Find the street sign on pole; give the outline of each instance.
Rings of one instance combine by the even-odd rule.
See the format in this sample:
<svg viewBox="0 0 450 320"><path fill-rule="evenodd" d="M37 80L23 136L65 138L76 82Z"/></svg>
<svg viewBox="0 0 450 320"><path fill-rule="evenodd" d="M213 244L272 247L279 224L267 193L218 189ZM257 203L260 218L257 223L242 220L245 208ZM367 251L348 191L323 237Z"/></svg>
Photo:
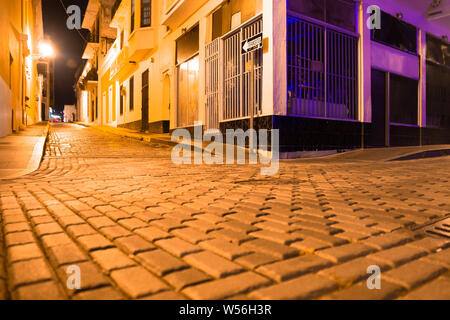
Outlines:
<svg viewBox="0 0 450 320"><path fill-rule="evenodd" d="M260 33L242 42L241 47L241 55L250 54L250 58L246 66L248 72L250 72L250 102L249 111L250 121L249 125L251 134L250 139L250 153L256 153L255 147L257 146L253 146L254 136L255 132L254 131L255 103L255 79L256 81L255 72L255 55L256 51L263 48L263 35L264 34Z"/></svg>
<svg viewBox="0 0 450 320"><path fill-rule="evenodd" d="M244 41L242 41L241 52L242 54L246 54L263 48L263 35L264 34L260 33Z"/></svg>

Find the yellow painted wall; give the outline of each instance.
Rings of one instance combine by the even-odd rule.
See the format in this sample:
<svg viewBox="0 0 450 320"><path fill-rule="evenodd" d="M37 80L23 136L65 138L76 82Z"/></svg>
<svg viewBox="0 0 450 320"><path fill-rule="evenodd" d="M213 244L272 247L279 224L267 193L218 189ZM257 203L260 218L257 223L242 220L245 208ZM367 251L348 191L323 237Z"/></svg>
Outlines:
<svg viewBox="0 0 450 320"><path fill-rule="evenodd" d="M119 126L139 121L141 117L142 96L141 91L142 73L148 69L150 78L149 91L149 123L171 120L171 129L176 126L176 118L177 96L175 56L176 50L176 40L183 35L183 30L188 30L197 24L200 24L200 68L199 75L200 79L199 98L199 113L198 120L202 120L204 115L204 49L211 37L210 14L220 6L224 5L224 34L231 29L231 16L240 11L242 23L258 14L262 9L262 0L232 0L228 2L217 0L207 1L204 5L185 21L169 31L162 24L164 0L153 0L152 5L152 25L157 33L157 45L147 60L139 63L139 68L134 74L135 89L134 94L134 111L129 110L129 78L120 83L118 81L114 86L113 103L117 116L117 123L110 124ZM112 110L108 110L109 102L109 72L103 70L104 74L100 74L101 90L98 99L100 105L104 105L105 119ZM117 30L118 39L124 29L124 45L127 46L130 35L131 9ZM121 84L126 90L126 96L123 115L119 115L119 107L120 103L118 89ZM139 30L141 17L140 0L135 0L135 30ZM123 0L127 5L127 9L131 8L131 0ZM106 106L103 102L103 95L106 91Z"/></svg>
<svg viewBox="0 0 450 320"><path fill-rule="evenodd" d="M11 132L12 123L11 117L14 110L14 122L13 129L17 130L24 127L24 123L32 124L38 120L38 103L40 92L38 89L38 76L36 70L36 66L30 55L37 47L38 38L42 36L42 15L36 16L36 12L42 9L40 0L0 0L0 30L2 30L2 36L0 39L0 136L3 136ZM23 109L22 94L23 89L23 96L30 98L27 102L30 108L27 109L27 118L23 117L22 112ZM28 35L28 41L25 41L24 35ZM10 54L13 62L10 68ZM27 54L30 58L25 58Z"/></svg>

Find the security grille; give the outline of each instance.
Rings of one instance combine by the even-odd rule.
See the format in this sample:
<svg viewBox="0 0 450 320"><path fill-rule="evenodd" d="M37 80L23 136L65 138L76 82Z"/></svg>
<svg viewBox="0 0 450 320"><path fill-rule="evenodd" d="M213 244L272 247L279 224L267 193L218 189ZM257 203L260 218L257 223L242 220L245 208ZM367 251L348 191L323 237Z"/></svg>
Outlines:
<svg viewBox="0 0 450 320"><path fill-rule="evenodd" d="M288 18L287 33L288 95L288 114L297 116L316 117L332 119L353 120L358 120L357 79L357 50L358 38L329 28L324 26L308 22L296 17Z"/></svg>
<svg viewBox="0 0 450 320"><path fill-rule="evenodd" d="M241 28L236 32L228 36L224 40L224 97L223 120L234 120L248 117L250 113L251 96L250 93L251 81L254 81L254 87L255 115L261 114L262 88L262 50L260 49L255 52L242 54L242 42L262 32L262 19L261 19ZM255 66L254 79L251 79L251 71L246 69L246 65L251 59L251 54L254 54L255 60L254 59Z"/></svg>
<svg viewBox="0 0 450 320"><path fill-rule="evenodd" d="M220 39L217 39L212 42L206 46L205 81L206 109L206 124L205 122L206 129L215 129L219 128L219 110L220 98L219 94L220 74L219 61L220 53Z"/></svg>

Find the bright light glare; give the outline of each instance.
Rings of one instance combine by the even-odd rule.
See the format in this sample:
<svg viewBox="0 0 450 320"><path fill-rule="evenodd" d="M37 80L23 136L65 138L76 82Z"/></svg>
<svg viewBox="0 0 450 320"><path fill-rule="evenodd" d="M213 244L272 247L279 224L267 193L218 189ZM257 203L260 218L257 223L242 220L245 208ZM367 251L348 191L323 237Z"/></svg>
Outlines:
<svg viewBox="0 0 450 320"><path fill-rule="evenodd" d="M55 52L54 49L50 43L46 42L40 42L39 45L39 49L40 55L44 58L51 58L55 56Z"/></svg>

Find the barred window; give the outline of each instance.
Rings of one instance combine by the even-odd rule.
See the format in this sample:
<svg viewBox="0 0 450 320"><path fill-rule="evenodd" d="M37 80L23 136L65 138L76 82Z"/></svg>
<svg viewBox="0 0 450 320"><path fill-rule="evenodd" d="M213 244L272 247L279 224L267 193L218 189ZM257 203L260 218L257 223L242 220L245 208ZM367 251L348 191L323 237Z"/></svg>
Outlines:
<svg viewBox="0 0 450 320"><path fill-rule="evenodd" d="M141 0L141 27L147 27L151 26L151 0Z"/></svg>

